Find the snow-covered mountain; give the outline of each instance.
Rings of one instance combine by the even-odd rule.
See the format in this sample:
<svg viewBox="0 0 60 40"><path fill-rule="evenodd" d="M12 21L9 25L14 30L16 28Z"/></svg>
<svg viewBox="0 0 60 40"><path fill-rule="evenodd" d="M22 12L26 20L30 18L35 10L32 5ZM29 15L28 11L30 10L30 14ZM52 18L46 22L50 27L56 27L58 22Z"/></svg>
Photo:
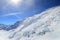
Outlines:
<svg viewBox="0 0 60 40"><path fill-rule="evenodd" d="M17 21L17 22L11 25L1 24L0 25L0 30L6 30L7 31L15 29L21 24L23 20L19 21Z"/></svg>
<svg viewBox="0 0 60 40"><path fill-rule="evenodd" d="M0 24L0 30L7 30L10 26L11 25Z"/></svg>
<svg viewBox="0 0 60 40"><path fill-rule="evenodd" d="M20 27L20 23L21 24L23 20L19 21L18 20L15 24L11 25L9 26L11 27L8 27L7 31L8 29L8 31L11 30L16 29L19 25Z"/></svg>
<svg viewBox="0 0 60 40"><path fill-rule="evenodd" d="M9 31L0 30L0 40L60 40L60 6L56 7L55 7L48 9L45 11L39 14L35 15L31 17L29 17L24 20L20 23L18 21L19 26L18 24L18 27ZM16 25L16 24L15 23L15 25Z"/></svg>

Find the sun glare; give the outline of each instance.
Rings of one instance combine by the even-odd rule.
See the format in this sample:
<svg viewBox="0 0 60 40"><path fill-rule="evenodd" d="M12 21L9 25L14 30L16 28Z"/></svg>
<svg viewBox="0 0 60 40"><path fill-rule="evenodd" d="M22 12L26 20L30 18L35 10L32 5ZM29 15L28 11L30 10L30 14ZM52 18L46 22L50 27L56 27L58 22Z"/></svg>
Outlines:
<svg viewBox="0 0 60 40"><path fill-rule="evenodd" d="M20 0L11 0L10 2L16 5L20 2L22 1Z"/></svg>

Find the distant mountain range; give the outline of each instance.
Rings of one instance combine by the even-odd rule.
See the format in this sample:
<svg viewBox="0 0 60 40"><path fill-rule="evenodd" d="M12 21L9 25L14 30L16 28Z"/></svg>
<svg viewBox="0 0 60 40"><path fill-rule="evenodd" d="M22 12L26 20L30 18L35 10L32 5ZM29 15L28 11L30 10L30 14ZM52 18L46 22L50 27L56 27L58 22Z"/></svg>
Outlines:
<svg viewBox="0 0 60 40"><path fill-rule="evenodd" d="M21 24L23 20L22 21L18 21L12 25L10 25L0 24L0 30L4 30L8 31L16 28Z"/></svg>

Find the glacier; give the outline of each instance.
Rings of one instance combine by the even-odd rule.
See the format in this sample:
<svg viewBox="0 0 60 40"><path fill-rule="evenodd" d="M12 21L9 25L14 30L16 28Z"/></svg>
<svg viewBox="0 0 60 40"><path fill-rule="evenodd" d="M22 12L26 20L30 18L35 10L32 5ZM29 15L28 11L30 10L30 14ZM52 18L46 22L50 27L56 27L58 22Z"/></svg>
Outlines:
<svg viewBox="0 0 60 40"><path fill-rule="evenodd" d="M42 13L34 15L34 16L26 18L26 19L21 22L22 23L16 22L19 24L18 27L15 28L8 31L4 30L0 30L0 40L60 40L60 6L56 6L58 7L54 7L47 9L47 10L42 12ZM16 25L16 24L15 23L15 25ZM14 28L14 25L13 26Z"/></svg>

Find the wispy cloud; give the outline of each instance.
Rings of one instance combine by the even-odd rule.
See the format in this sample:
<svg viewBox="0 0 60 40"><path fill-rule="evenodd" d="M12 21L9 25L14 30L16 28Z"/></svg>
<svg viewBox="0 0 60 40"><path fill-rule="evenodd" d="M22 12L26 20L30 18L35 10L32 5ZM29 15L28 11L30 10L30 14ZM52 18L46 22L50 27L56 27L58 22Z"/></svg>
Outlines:
<svg viewBox="0 0 60 40"><path fill-rule="evenodd" d="M20 17L17 15L21 15L21 13L20 12L16 12L14 13L7 13L2 15L1 17L3 17L14 16L18 18Z"/></svg>
<svg viewBox="0 0 60 40"><path fill-rule="evenodd" d="M2 1L6 4L3 4L2 10L4 13L1 13L4 14L0 16L1 17L14 16L15 16L19 18L18 14L19 16L21 13L19 12L24 12L28 10L29 12L29 8L33 7L31 8L33 8L34 4L34 0L22 0L22 1L21 5L17 5L19 6L17 7L13 5L12 7L12 4L10 5L8 0L4 0L6 1ZM14 11L20 11L18 12L11 13ZM6 13L4 12L8 12L10 13ZM26 13L22 14L25 15L25 14Z"/></svg>
<svg viewBox="0 0 60 40"><path fill-rule="evenodd" d="M13 16L21 14L22 13L10 13L3 15L4 16Z"/></svg>

